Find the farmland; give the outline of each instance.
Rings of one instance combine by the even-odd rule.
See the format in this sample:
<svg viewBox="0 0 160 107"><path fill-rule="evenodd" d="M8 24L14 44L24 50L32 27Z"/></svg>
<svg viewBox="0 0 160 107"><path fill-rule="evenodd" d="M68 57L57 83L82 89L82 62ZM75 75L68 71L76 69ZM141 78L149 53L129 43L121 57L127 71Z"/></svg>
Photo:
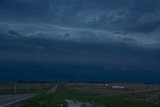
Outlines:
<svg viewBox="0 0 160 107"><path fill-rule="evenodd" d="M8 82L1 82L0 85L0 95L13 94L19 94L34 93L39 93L44 92L51 88L53 84L54 83L26 83L28 82L24 83Z"/></svg>
<svg viewBox="0 0 160 107"><path fill-rule="evenodd" d="M79 104L80 107L82 106L91 107L159 107L160 105L160 85L156 84L132 84L112 83L108 83L107 86L103 83L60 83L56 92L54 95L46 93L44 93L29 100L23 104L23 107L35 107L39 106L46 107L71 107L71 106ZM122 89L113 89L112 86L123 86L126 88Z"/></svg>

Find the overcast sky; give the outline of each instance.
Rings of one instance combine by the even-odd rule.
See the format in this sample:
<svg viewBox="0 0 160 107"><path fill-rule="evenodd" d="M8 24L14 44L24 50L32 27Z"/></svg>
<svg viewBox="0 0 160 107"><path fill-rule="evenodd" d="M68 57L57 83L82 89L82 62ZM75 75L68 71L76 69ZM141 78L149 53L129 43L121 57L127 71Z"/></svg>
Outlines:
<svg viewBox="0 0 160 107"><path fill-rule="evenodd" d="M78 78L83 76L87 78L99 78L103 77L103 81L114 76L115 75L117 79L122 78L136 80L141 79L149 81L155 80L156 81L160 81L159 77L160 75L160 8L160 0L0 0L0 71L5 71L0 76L0 78L9 78L13 75L7 75L11 73L20 74L19 77L15 76L16 79L20 77L30 77L31 75L35 80L34 72L46 75L46 78L50 75L46 73L54 73L50 76L52 79L53 75L57 78L62 79L62 76L72 79L73 73ZM66 41L60 41L60 39L64 39ZM60 73L59 77L55 76ZM71 40L75 41L77 42L71 42ZM25 76L29 73L29 76Z"/></svg>
<svg viewBox="0 0 160 107"><path fill-rule="evenodd" d="M41 23L54 25L58 25L62 27L74 27L86 29L101 30L111 33L110 36L118 35L118 36L130 38L134 39L140 42L151 44L156 44L160 42L160 36L159 38L160 30L160 0L0 0L0 21L7 23L12 22L21 23Z"/></svg>

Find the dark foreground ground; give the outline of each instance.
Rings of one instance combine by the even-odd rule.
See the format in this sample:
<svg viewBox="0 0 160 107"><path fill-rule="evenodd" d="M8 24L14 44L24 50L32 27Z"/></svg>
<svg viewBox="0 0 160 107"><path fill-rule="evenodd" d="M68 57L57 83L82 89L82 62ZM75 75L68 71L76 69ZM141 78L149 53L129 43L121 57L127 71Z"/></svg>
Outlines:
<svg viewBox="0 0 160 107"><path fill-rule="evenodd" d="M44 92L28 100L18 104L14 106L17 107L160 107L160 85L158 84L129 84L109 83L63 83L59 83L58 87L55 93L53 94L48 93Z"/></svg>

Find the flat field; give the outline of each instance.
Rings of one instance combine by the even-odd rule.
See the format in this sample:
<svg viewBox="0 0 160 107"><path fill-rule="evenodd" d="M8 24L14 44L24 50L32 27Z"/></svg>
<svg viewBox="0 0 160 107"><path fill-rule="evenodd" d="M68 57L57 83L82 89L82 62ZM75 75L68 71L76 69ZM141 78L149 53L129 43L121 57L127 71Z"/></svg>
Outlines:
<svg viewBox="0 0 160 107"><path fill-rule="evenodd" d="M52 87L53 83L22 83L8 82L0 82L0 95L13 94L22 94L31 93L35 93L44 92L48 90Z"/></svg>
<svg viewBox="0 0 160 107"><path fill-rule="evenodd" d="M107 83L107 87L105 83L60 83L56 92L54 95L46 93L44 93L29 100L25 102L24 101L23 107L160 107L160 85L158 84L132 84L112 83ZM117 89L119 88L114 89L113 86L122 86L125 88L121 89Z"/></svg>

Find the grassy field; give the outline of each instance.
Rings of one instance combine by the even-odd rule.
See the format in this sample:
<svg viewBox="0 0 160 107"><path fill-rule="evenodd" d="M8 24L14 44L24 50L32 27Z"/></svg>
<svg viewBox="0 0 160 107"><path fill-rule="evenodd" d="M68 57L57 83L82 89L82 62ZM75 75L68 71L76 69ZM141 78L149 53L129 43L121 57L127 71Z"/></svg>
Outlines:
<svg viewBox="0 0 160 107"><path fill-rule="evenodd" d="M11 83L13 82L9 83L0 83L0 95L13 94L17 94L32 93L41 93L45 92L52 87L53 83L16 83L16 90L15 87L15 83Z"/></svg>
<svg viewBox="0 0 160 107"><path fill-rule="evenodd" d="M154 91L140 92L142 91L136 92L126 93L120 94L122 93L116 94L103 94L98 92L101 90L105 91L104 90L105 87L98 87L94 89L95 88L91 87L89 89L92 88L92 91L91 91L86 88L86 90L79 90L78 87L84 88L84 85L82 85L72 84L72 85L65 83L59 85L57 90L55 94L53 95L44 93L36 97L35 97L24 103L23 107L68 107L67 104L66 100L78 101L80 102L89 103L93 106L90 107L160 107L160 91ZM97 90L97 94L96 92ZM86 91L87 90L89 91Z"/></svg>
<svg viewBox="0 0 160 107"><path fill-rule="evenodd" d="M49 89L30 89L29 91L26 89L18 89L16 92L16 93L15 92L14 90L0 90L0 95L14 94L26 94L31 93L43 93L47 91Z"/></svg>

